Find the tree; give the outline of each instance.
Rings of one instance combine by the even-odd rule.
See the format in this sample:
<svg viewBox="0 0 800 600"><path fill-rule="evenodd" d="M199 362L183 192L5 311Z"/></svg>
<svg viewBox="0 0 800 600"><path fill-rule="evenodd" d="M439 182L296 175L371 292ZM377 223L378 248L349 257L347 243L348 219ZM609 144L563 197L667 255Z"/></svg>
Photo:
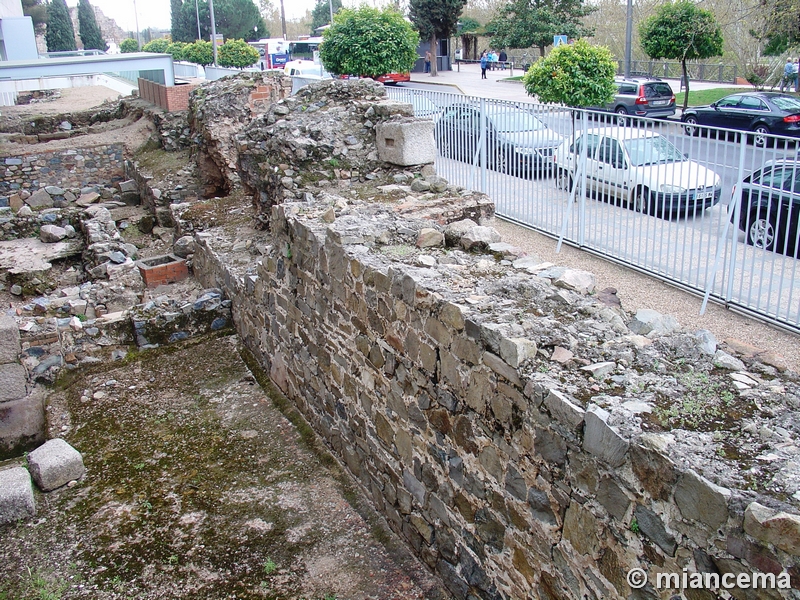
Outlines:
<svg viewBox="0 0 800 600"><path fill-rule="evenodd" d="M41 33L45 28L47 21L47 9L42 0L22 0L23 15L31 17L35 29L37 33Z"/></svg>
<svg viewBox="0 0 800 600"><path fill-rule="evenodd" d="M639 30L642 48L649 57L655 59L667 58L680 61L682 66L682 75L685 86L684 111L688 107L689 82L686 60L704 59L723 55L723 40L720 28L711 12L697 7L691 0L677 0L676 2L662 6L660 10L641 24Z"/></svg>
<svg viewBox="0 0 800 600"><path fill-rule="evenodd" d="M487 26L487 30L493 32L492 44L497 47L518 48L537 47L543 57L547 47L552 45L554 36L563 35L575 39L594 35L594 30L583 25L582 18L594 12L594 7L585 5L585 0L514 0L506 4Z"/></svg>
<svg viewBox="0 0 800 600"><path fill-rule="evenodd" d="M391 8L380 10L365 6L355 9L342 8L334 17L334 24L323 32L323 43L320 46L320 57L324 67L333 74L346 74L375 77L392 72L409 72L417 60L418 35L400 13Z"/></svg>
<svg viewBox="0 0 800 600"><path fill-rule="evenodd" d="M174 61L184 60L184 50L187 44L183 42L174 42L169 44L166 48L165 52L171 55Z"/></svg>
<svg viewBox="0 0 800 600"><path fill-rule="evenodd" d="M171 22L171 38L175 41L193 41L197 38L196 15L194 9L194 2L187 2L190 6L190 10L184 10L184 4L183 0L170 0Z"/></svg>
<svg viewBox="0 0 800 600"><path fill-rule="evenodd" d="M164 38L159 38L149 42L142 47L142 52L157 53L166 53L168 47L170 43L168 39Z"/></svg>
<svg viewBox="0 0 800 600"><path fill-rule="evenodd" d="M770 56L780 55L800 42L800 28L798 24L798 14L800 14L800 0L760 0L759 5L759 10L753 21L757 26L750 30L752 36L762 40L766 40L766 45L764 49L764 54Z"/></svg>
<svg viewBox="0 0 800 600"><path fill-rule="evenodd" d="M139 49L137 40L130 38L125 38L120 44L120 53L131 53L138 52Z"/></svg>
<svg viewBox="0 0 800 600"><path fill-rule="evenodd" d="M183 52L184 59L193 63L205 66L213 63L213 50L211 42L202 40L198 40L184 47Z"/></svg>
<svg viewBox="0 0 800 600"><path fill-rule="evenodd" d="M330 6L328 0L317 0L317 1L311 13L311 17L310 34L313 36L318 35L317 29L322 26L330 24L330 10L332 5L334 14L342 8L342 0L331 0L331 4Z"/></svg>
<svg viewBox="0 0 800 600"><path fill-rule="evenodd" d="M572 44L559 46L533 64L523 78L523 82L526 92L530 95L536 95L542 103L559 103L572 107L602 106L613 99L615 92L614 78L616 70L616 64L608 48L601 46L594 46L583 40L579 40Z"/></svg>
<svg viewBox="0 0 800 600"><path fill-rule="evenodd" d="M84 49L95 49L103 51L107 50L108 46L102 36L101 31L96 21L95 13L91 5L88 0L79 0L78 5L78 13L79 33Z"/></svg>
<svg viewBox="0 0 800 600"><path fill-rule="evenodd" d="M243 40L229 40L218 49L218 62L220 66L227 67L233 67L242 69L252 65L258 61L260 56L258 51Z"/></svg>
<svg viewBox="0 0 800 600"><path fill-rule="evenodd" d="M409 9L409 18L416 26L421 38L430 40L430 51L432 56L431 67L431 77L437 76L437 39L448 38L456 32L458 20L468 0L410 0Z"/></svg>
<svg viewBox="0 0 800 600"><path fill-rule="evenodd" d="M45 36L48 52L68 51L73 51L77 49L74 30L67 6L65 0L51 0L48 6L48 14L47 27Z"/></svg>
<svg viewBox="0 0 800 600"><path fill-rule="evenodd" d="M214 0L214 8L217 34L223 35L225 39L242 39L249 41L260 39L268 30L258 9L252 0ZM193 42L196 38L196 17L194 2L183 2L182 14L185 21L195 24L191 27L182 29L178 38L173 35L173 41ZM201 38L210 40L210 14L208 6L208 0L199 0L198 5L201 28Z"/></svg>

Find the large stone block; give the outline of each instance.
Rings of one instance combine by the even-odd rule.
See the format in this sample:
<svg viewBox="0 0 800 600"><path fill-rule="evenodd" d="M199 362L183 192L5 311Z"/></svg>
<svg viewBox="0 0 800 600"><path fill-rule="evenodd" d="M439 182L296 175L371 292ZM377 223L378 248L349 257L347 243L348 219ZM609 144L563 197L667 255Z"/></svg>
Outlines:
<svg viewBox="0 0 800 600"><path fill-rule="evenodd" d="M3 315L0 319L0 364L16 362L20 351L20 340L19 329L17 324L13 317Z"/></svg>
<svg viewBox="0 0 800 600"><path fill-rule="evenodd" d="M730 490L716 485L692 471L688 471L682 474L676 486L674 495L675 501L682 515L686 518L703 523L714 531L728 520L728 511L727 502L731 495Z"/></svg>
<svg viewBox="0 0 800 600"><path fill-rule="evenodd" d="M433 121L421 120L410 120L406 121L391 121L378 124L376 128L376 140L379 158L383 161L402 166L409 166L433 163L436 156L436 148L433 134L434 126Z"/></svg>
<svg viewBox="0 0 800 600"><path fill-rule="evenodd" d="M30 475L24 467L14 467L0 471L0 525L35 515L35 505Z"/></svg>
<svg viewBox="0 0 800 600"><path fill-rule="evenodd" d="M29 470L38 487L44 491L49 491L62 486L69 482L80 478L85 473L85 469L81 454L64 440L56 438L48 441L28 455Z"/></svg>
<svg viewBox="0 0 800 600"><path fill-rule="evenodd" d="M610 413L595 405L590 405L585 416L585 425L583 446L584 450L604 460L612 466L617 467L623 464L630 444L606 423Z"/></svg>
<svg viewBox="0 0 800 600"><path fill-rule="evenodd" d="M777 511L753 502L745 509L744 529L748 534L761 541L772 545L794 556L800 556L800 516L785 512Z"/></svg>
<svg viewBox="0 0 800 600"><path fill-rule="evenodd" d="M26 382L27 384L27 374L25 369L22 365L14 363L0 364L0 402L20 399L25 397L27 393Z"/></svg>
<svg viewBox="0 0 800 600"><path fill-rule="evenodd" d="M0 460L20 455L25 451L32 449L40 445L45 440L45 409L44 394L35 390L31 395L21 399L0 403Z"/></svg>

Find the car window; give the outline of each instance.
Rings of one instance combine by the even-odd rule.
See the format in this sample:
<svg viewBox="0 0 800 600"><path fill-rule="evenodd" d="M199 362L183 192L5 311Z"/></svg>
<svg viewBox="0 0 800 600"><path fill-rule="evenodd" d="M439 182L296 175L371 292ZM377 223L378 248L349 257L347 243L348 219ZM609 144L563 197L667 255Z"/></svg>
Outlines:
<svg viewBox="0 0 800 600"><path fill-rule="evenodd" d="M686 159L680 151L664 137L659 135L647 137L623 141L633 166L641 166L662 163L682 162Z"/></svg>
<svg viewBox="0 0 800 600"><path fill-rule="evenodd" d="M771 169L765 169L758 180L754 180L754 183L767 187L782 189L791 189L795 170L791 168L777 167Z"/></svg>
<svg viewBox="0 0 800 600"><path fill-rule="evenodd" d="M627 95L636 94L637 90L637 86L635 84L625 83L618 83L618 93Z"/></svg>
<svg viewBox="0 0 800 600"><path fill-rule="evenodd" d="M798 193L800 193L800 168L795 168L794 171L794 175L793 192L797 194Z"/></svg>
<svg viewBox="0 0 800 600"><path fill-rule="evenodd" d="M616 139L605 137L599 146L597 152L597 160L601 162L607 163L620 168L624 165L624 155L621 147L619 143Z"/></svg>
<svg viewBox="0 0 800 600"><path fill-rule="evenodd" d="M582 151L582 145L586 139L587 147L587 157L593 158L600 139L599 135L591 134L587 134L576 141L570 148L570 152L580 155Z"/></svg>
<svg viewBox="0 0 800 600"><path fill-rule="evenodd" d="M749 96L742 96L739 104L739 108L750 110L768 110L766 104L760 99L755 97Z"/></svg>
<svg viewBox="0 0 800 600"><path fill-rule="evenodd" d="M490 115L490 119L498 131L509 133L512 132L537 131L547 129L543 122L533 115L524 111L507 111Z"/></svg>
<svg viewBox="0 0 800 600"><path fill-rule="evenodd" d="M734 95L723 98L717 102L716 106L720 108L730 108L738 106L740 101L741 97L740 95Z"/></svg>
<svg viewBox="0 0 800 600"><path fill-rule="evenodd" d="M650 83L645 85L645 97L649 98L654 97L672 97L672 90L668 84L663 82L657 82L655 83Z"/></svg>
<svg viewBox="0 0 800 600"><path fill-rule="evenodd" d="M770 99L779 109L789 111L800 111L800 99L790 96L777 96Z"/></svg>

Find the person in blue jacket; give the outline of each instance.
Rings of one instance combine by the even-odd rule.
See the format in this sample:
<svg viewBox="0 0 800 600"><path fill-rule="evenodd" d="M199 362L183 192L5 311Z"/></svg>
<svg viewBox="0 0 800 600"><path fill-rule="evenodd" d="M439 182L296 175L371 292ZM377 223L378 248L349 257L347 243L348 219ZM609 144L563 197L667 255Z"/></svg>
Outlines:
<svg viewBox="0 0 800 600"><path fill-rule="evenodd" d="M480 59L481 73L481 78L486 80L486 71L488 63L488 58L487 51L484 50L482 54Z"/></svg>

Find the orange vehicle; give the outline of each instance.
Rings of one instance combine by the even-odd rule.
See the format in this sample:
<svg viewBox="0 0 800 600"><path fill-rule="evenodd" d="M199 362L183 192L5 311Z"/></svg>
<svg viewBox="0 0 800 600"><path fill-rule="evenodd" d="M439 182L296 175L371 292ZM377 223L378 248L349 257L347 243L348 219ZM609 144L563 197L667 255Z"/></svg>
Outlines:
<svg viewBox="0 0 800 600"><path fill-rule="evenodd" d="M385 84L386 85L395 85L400 82L411 82L410 73L395 73L393 72L373 78L377 81Z"/></svg>

